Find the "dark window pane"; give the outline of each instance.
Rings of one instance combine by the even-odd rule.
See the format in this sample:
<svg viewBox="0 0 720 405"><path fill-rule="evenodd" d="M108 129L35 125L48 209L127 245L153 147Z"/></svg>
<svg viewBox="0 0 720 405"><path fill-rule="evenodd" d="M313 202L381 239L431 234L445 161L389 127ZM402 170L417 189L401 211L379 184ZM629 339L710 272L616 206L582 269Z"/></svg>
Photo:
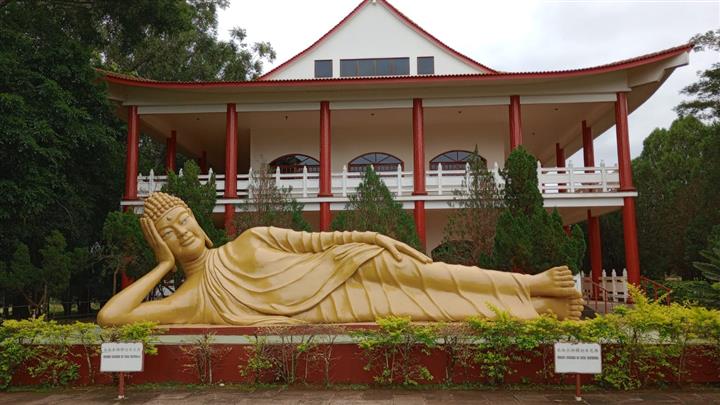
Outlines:
<svg viewBox="0 0 720 405"><path fill-rule="evenodd" d="M357 66L357 60L353 59L346 60L340 60L340 76L345 77L350 77L358 75Z"/></svg>
<svg viewBox="0 0 720 405"><path fill-rule="evenodd" d="M376 74L379 76L387 76L392 74L391 71L391 60L387 59L378 59L376 65Z"/></svg>
<svg viewBox="0 0 720 405"><path fill-rule="evenodd" d="M419 75L428 74L434 74L434 57L417 57L417 72Z"/></svg>
<svg viewBox="0 0 720 405"><path fill-rule="evenodd" d="M278 158L269 163L269 165L273 171L277 168L280 168L280 173L302 173L305 166L308 171L313 173L319 171L319 162L315 159L309 156L300 154L291 154L289 155L285 155Z"/></svg>
<svg viewBox="0 0 720 405"><path fill-rule="evenodd" d="M359 75L362 76L374 76L375 74L375 60L371 59L363 59L359 60Z"/></svg>
<svg viewBox="0 0 720 405"><path fill-rule="evenodd" d="M395 63L395 70L394 74L397 75L409 75L409 58L396 58L394 59Z"/></svg>
<svg viewBox="0 0 720 405"><path fill-rule="evenodd" d="M316 78L331 77L333 76L332 67L332 60L315 60L315 69L314 73Z"/></svg>
<svg viewBox="0 0 720 405"><path fill-rule="evenodd" d="M440 162L443 166L443 170L463 170L466 168L466 164L473 152L460 150L455 150L446 152L435 157L430 162L430 170L437 170ZM486 162L485 158L478 156L482 162Z"/></svg>
<svg viewBox="0 0 720 405"><path fill-rule="evenodd" d="M398 164L402 166L402 161L395 156L384 153L370 153L362 155L349 162L348 170L351 172L363 172L371 164L376 172L380 172L397 171Z"/></svg>

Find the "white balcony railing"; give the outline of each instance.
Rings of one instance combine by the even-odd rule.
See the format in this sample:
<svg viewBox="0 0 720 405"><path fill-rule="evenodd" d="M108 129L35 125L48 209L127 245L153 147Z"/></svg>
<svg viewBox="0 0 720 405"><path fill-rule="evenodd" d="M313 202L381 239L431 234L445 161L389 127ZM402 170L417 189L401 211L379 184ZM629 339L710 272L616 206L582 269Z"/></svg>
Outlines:
<svg viewBox="0 0 720 405"><path fill-rule="evenodd" d="M619 187L618 167L606 167L603 163L598 167L573 167L571 161L567 167L541 167L538 162L537 172L540 192L544 194L567 193L600 193L615 192ZM469 166L464 170L444 170L439 163L437 170L427 170L426 175L426 190L429 196L446 196L451 199L455 191L465 189L470 177ZM280 173L279 167L274 174L275 182L278 187L288 188L292 197L299 198L313 198L319 193L319 173L310 173L305 167L302 173ZM396 197L409 196L413 193L413 171L404 171L399 164L396 171L376 173ZM346 197L350 194L354 193L362 180L363 172L350 172L344 166L342 171L331 173L331 184L333 196ZM148 175L138 175L138 197L144 198L161 189L167 182L167 176L155 175L152 170ZM251 168L250 173L238 175L236 180L239 199L247 197L252 170ZM219 173L215 176L217 196L222 198L225 188L225 176ZM497 163L491 170L498 184L504 185ZM201 183L205 184L212 175L212 168L208 174L199 176Z"/></svg>

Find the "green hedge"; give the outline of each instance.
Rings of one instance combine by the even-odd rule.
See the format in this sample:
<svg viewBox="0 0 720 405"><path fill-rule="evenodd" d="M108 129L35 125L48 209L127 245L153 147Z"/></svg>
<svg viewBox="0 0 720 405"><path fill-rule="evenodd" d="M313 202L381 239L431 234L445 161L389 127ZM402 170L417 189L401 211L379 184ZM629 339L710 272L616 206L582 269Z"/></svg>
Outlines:
<svg viewBox="0 0 720 405"><path fill-rule="evenodd" d="M366 367L378 384L414 385L423 382L454 383L457 370L475 368L489 384L501 385L526 362L541 360L540 377L548 383L553 377L553 342L596 342L603 345L603 373L595 377L598 384L619 389L631 389L686 380L691 351L704 350L703 357L714 362L716 370L720 370L720 311L677 303L668 306L652 302L633 290L634 306L617 308L614 313L583 321L560 321L551 316L543 316L535 320L523 321L499 311L495 320L473 318L464 323L446 324L413 324L408 318L392 317L377 320L378 329L357 331L350 334L367 360ZM77 379L80 362L85 361L93 376L90 358L97 353L101 341L144 340L148 353L156 353L152 335L157 332L153 323L142 323L113 328L101 328L93 324L81 323L63 325L41 319L19 321L5 321L0 328L0 388L6 388L18 367L25 364L30 375L49 385L66 385ZM305 380L310 363L322 368L328 384L331 368L339 366L333 361L332 348L336 343L335 338L349 333L342 327L317 325L298 331L291 327L270 327L265 332L280 339L272 344L266 337L257 336L238 372L244 376L254 376L255 384L267 380L289 384ZM199 375L212 375L212 364L227 353L212 347L211 335L191 353ZM424 364L431 351L444 351L446 367L443 381L436 381ZM69 351L72 345L80 345L84 350ZM305 364L304 374L297 370L299 364Z"/></svg>
<svg viewBox="0 0 720 405"><path fill-rule="evenodd" d="M28 375L39 379L44 385L54 386L67 385L77 379L80 362L85 362L90 372L91 383L95 374L90 357L99 353L101 343L117 341L143 341L146 354L156 354L154 334L159 332L154 323L142 322L116 327L101 328L93 323L76 322L72 324L60 324L55 321L47 321L42 317L25 320L5 320L0 327L0 390L8 388L14 374L20 366L27 366ZM82 347L81 353L71 352L71 347L78 345Z"/></svg>

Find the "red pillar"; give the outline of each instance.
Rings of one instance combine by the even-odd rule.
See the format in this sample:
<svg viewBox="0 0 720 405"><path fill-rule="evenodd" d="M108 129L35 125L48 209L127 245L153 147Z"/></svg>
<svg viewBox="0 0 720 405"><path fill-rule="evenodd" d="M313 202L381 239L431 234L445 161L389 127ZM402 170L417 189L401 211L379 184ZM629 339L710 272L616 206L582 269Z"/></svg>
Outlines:
<svg viewBox="0 0 720 405"><path fill-rule="evenodd" d="M137 194L138 159L139 153L139 119L137 106L130 106L128 110L128 118L127 129L128 127L125 173L125 187L123 200L137 200ZM126 275L123 270L121 277L120 289L123 289L132 283L134 280ZM130 207L125 206L124 211Z"/></svg>
<svg viewBox="0 0 720 405"><path fill-rule="evenodd" d="M518 95L510 96L509 116L510 136L510 147L511 151L523 144L522 138L522 134L520 98Z"/></svg>
<svg viewBox="0 0 720 405"><path fill-rule="evenodd" d="M228 103L226 113L226 136L225 171L225 183L224 198L232 199L237 198L237 149L238 145L237 130L237 116L236 105L233 103ZM229 235L236 234L233 223L235 206L231 204L225 204L224 223L226 231Z"/></svg>
<svg viewBox="0 0 720 405"><path fill-rule="evenodd" d="M627 95L627 92L618 92L615 107L616 130L619 168L620 182L620 191L636 191L633 185L629 143ZM622 211L623 215L623 223L626 263L628 275L628 281L633 284L639 285L640 281L640 269L635 206L635 199L632 197L625 197Z"/></svg>
<svg viewBox="0 0 720 405"><path fill-rule="evenodd" d="M561 148L559 143L556 143L556 166L559 167L565 167L565 163L566 159L565 157L564 148Z"/></svg>
<svg viewBox="0 0 720 405"><path fill-rule="evenodd" d="M201 155L198 160L198 163L201 173L204 174L208 172L207 153L205 150L202 150Z"/></svg>
<svg viewBox="0 0 720 405"><path fill-rule="evenodd" d="M412 115L413 131L413 172L414 174L413 181L414 186L412 194L418 196L427 195L426 188L425 158L424 143L424 123L423 104L422 99L417 98L413 100L413 111ZM422 247L426 249L426 222L425 201L415 201L414 214L414 218L417 232Z"/></svg>
<svg viewBox="0 0 720 405"><path fill-rule="evenodd" d="M127 137L126 165L125 168L125 181L124 200L137 200L137 194L138 159L139 151L139 119L137 106L130 106L128 110Z"/></svg>
<svg viewBox="0 0 720 405"><path fill-rule="evenodd" d="M599 217L593 216L591 210L587 209L588 233L588 246L590 255L591 277L593 283L600 284L602 273L602 256L601 233ZM595 167L593 136L591 129L583 119L582 124L583 150L584 167ZM593 294L597 299L598 291L593 291Z"/></svg>
<svg viewBox="0 0 720 405"><path fill-rule="evenodd" d="M331 172L331 114L329 101L321 101L320 106L320 155L319 184L319 190L318 197L332 197ZM320 231L329 231L331 219L330 202L320 202Z"/></svg>
<svg viewBox="0 0 720 405"><path fill-rule="evenodd" d="M176 172L176 131L172 129L171 135L166 141L166 173L169 173L171 171Z"/></svg>

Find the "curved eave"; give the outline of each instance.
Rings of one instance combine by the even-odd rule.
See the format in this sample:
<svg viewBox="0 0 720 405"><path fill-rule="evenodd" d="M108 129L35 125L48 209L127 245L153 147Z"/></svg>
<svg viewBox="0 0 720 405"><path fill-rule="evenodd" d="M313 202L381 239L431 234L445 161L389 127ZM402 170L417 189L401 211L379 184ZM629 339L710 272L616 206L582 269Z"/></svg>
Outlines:
<svg viewBox="0 0 720 405"><path fill-rule="evenodd" d="M658 52L600 66L579 69L559 71L525 72L511 72L453 75L408 76L394 77L367 77L345 78L278 80L240 81L230 82L223 81L205 82L174 82L150 80L99 70L108 83L124 86L154 89L209 91L216 92L224 90L232 92L247 90L275 89L293 90L346 88L359 87L401 87L419 85L434 87L439 86L465 85L469 83L506 83L521 84L528 82L555 80L602 74L627 70L662 61L690 51L694 44L687 44Z"/></svg>

